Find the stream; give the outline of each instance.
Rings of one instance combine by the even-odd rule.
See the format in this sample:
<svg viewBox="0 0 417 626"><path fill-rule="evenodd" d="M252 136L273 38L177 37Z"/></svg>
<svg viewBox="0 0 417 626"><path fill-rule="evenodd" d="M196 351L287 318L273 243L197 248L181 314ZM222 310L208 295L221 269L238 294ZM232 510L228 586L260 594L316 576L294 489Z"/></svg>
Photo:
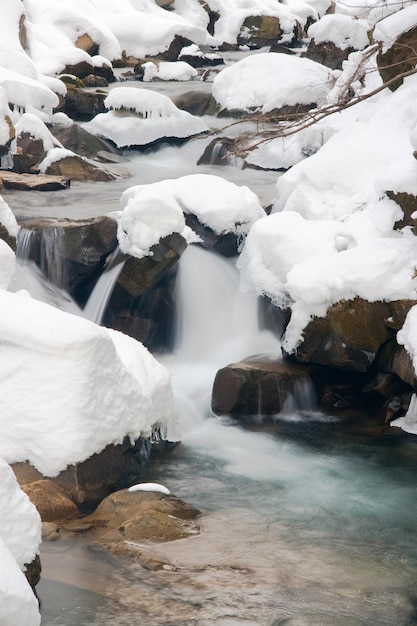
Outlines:
<svg viewBox="0 0 417 626"><path fill-rule="evenodd" d="M181 444L164 455L157 453L152 456L149 480L167 485L171 492L202 510L200 536L164 544L143 545L149 553L169 563L158 572L113 557L94 548L83 533L55 542L46 542L41 546L42 578L37 588L41 601L42 625L183 626L355 626L410 626L417 623L417 588L416 497L417 439L394 427L382 432L380 425L364 420L346 422L314 411L311 396L299 399L300 410L277 416L272 423L258 423L256 430L243 429L235 422L210 415L211 387L216 369L245 356L268 351L279 355L279 343L268 333L257 330L256 299L239 292L237 272L232 262L192 246L182 256L180 271L181 308L177 350L162 359L171 372L184 431ZM229 166L194 166L210 139L197 139L179 147L166 147L149 155L130 152L125 166L132 176L109 183L76 183L64 192L1 192L18 219L57 216L77 219L118 211L120 194L130 186L198 172L221 175L235 183L249 185L266 207L274 197L277 173L239 169Z"/></svg>

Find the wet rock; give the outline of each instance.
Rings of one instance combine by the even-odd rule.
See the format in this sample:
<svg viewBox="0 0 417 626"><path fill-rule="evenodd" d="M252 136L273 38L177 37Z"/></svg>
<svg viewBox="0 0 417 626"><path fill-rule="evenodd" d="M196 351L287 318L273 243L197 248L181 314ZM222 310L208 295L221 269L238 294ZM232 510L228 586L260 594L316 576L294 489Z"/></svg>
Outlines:
<svg viewBox="0 0 417 626"><path fill-rule="evenodd" d="M0 239L1 239L7 243L13 251L16 251L16 247L17 243L16 241L16 237L10 234L6 227L1 223L0 224Z"/></svg>
<svg viewBox="0 0 417 626"><path fill-rule="evenodd" d="M242 147L242 138L215 137L206 147L203 153L197 162L197 165L205 165L209 164L216 165L231 165L237 167L242 168L243 164L243 158L235 153L239 152Z"/></svg>
<svg viewBox="0 0 417 626"><path fill-rule="evenodd" d="M89 121L98 114L106 112L104 101L107 96L107 92L99 90L93 91L88 91L81 88L73 87L68 89L66 93L62 110L70 117L75 120L82 121Z"/></svg>
<svg viewBox="0 0 417 626"><path fill-rule="evenodd" d="M104 182L114 180L119 177L117 174L102 166L92 161L77 155L72 156L65 156L59 160L52 162L44 172L48 175L63 176L71 180L80 181L97 181Z"/></svg>
<svg viewBox="0 0 417 626"><path fill-rule="evenodd" d="M94 72L94 66L86 60L84 60L74 64L70 64L66 65L62 73L65 74L71 74L77 77L82 79L86 76Z"/></svg>
<svg viewBox="0 0 417 626"><path fill-rule="evenodd" d="M25 221L23 226L32 233L27 244L26 255L28 260L35 262L49 280L56 286L66 289L75 300L81 305L85 303L109 255L113 252L117 245L117 223L111 218L104 216L82 220L58 219L51 218L47 219Z"/></svg>
<svg viewBox="0 0 417 626"><path fill-rule="evenodd" d="M200 116L205 115L211 102L211 94L204 93L196 90L189 90L173 99L174 103L179 109L184 110L194 115Z"/></svg>
<svg viewBox="0 0 417 626"><path fill-rule="evenodd" d="M325 317L316 317L304 328L302 341L293 355L297 361L302 362L316 363L365 372L373 362L380 346L392 337L393 331L388 327L386 321L392 316L388 303L380 302L369 302L360 298L356 298L352 300L339 302L329 308Z"/></svg>
<svg viewBox="0 0 417 626"><path fill-rule="evenodd" d="M94 513L84 518L84 522L89 522L98 533L100 542L107 544L123 543L127 541L136 542L146 541L163 542L181 539L198 533L199 529L195 521L200 514L200 511L173 495L166 495L159 492L131 491L126 489L111 494L101 502Z"/></svg>
<svg viewBox="0 0 417 626"><path fill-rule="evenodd" d="M148 440L138 439L133 445L127 436L122 444L106 446L101 452L93 455L85 461L69 467L53 478L53 482L67 492L78 508L82 510L94 507L110 493L117 489L119 489L142 479L149 463L150 444ZM32 482L47 479L38 471L27 462L12 464L12 468L20 485L23 486Z"/></svg>
<svg viewBox="0 0 417 626"><path fill-rule="evenodd" d="M48 479L44 479L25 484L21 488L28 496L39 512L42 521L49 522L65 519L69 519L78 516L78 509L68 493L53 481Z"/></svg>
<svg viewBox="0 0 417 626"><path fill-rule="evenodd" d="M54 191L66 189L70 186L70 180L64 176L54 175L20 174L9 171L0 171L0 179L5 189L12 189L26 191Z"/></svg>
<svg viewBox="0 0 417 626"><path fill-rule="evenodd" d="M311 380L308 368L288 362L279 358L272 359L265 355L258 355L227 366L219 370L216 375L213 387L211 404L213 412L217 415L226 415L238 417L257 416L269 416L276 415L283 411L294 408L295 397L310 389Z"/></svg>
<svg viewBox="0 0 417 626"><path fill-rule="evenodd" d="M187 244L184 238L177 232L163 239L152 248L153 256L149 256L138 259L134 257L128 257L111 296L103 321L104 324L121 331L141 341L150 350L165 350L173 347L176 312L174 293L177 263Z"/></svg>
<svg viewBox="0 0 417 626"><path fill-rule="evenodd" d="M157 56L157 57L167 61L177 61L180 53L183 48L192 44L192 41L180 35L175 35L168 48L165 52Z"/></svg>
<svg viewBox="0 0 417 626"><path fill-rule="evenodd" d="M30 564L26 564L24 573L29 583L33 590L35 589L36 585L40 582L42 569L40 557L38 554Z"/></svg>
<svg viewBox="0 0 417 626"><path fill-rule="evenodd" d="M235 233L218 234L213 231L210 227L206 226L200 222L196 215L188 212L185 216L186 224L200 237L202 241L201 245L206 248L214 251L226 257L232 257L238 254L241 239Z"/></svg>
<svg viewBox="0 0 417 626"><path fill-rule="evenodd" d="M417 389L417 378L411 358L403 346L398 345L394 339L385 344L380 351L375 365L379 371L389 374L394 374L414 389Z"/></svg>
<svg viewBox="0 0 417 626"><path fill-rule="evenodd" d="M67 149L72 151L80 156L84 156L88 158L95 158L102 151L118 155L117 151L113 147L109 142L94 135L75 123L70 126L57 126L52 128L51 131L55 138Z"/></svg>
<svg viewBox="0 0 417 626"><path fill-rule="evenodd" d="M61 538L60 529L59 525L52 522L42 522L42 541L56 541Z"/></svg>

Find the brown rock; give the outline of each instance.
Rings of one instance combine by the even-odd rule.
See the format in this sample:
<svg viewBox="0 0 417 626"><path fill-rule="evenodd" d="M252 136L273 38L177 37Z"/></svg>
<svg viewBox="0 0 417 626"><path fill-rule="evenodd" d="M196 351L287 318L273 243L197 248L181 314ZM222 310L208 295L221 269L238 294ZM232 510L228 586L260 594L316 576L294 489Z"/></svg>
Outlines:
<svg viewBox="0 0 417 626"><path fill-rule="evenodd" d="M393 45L385 52L379 51L377 55L377 63L379 72L383 81L386 82L393 79L401 73L414 69L416 64L417 46L417 26L414 26L401 34ZM389 88L393 91L399 87L402 83L404 79L398 79L391 84Z"/></svg>
<svg viewBox="0 0 417 626"><path fill-rule="evenodd" d="M90 133L79 125L75 123L70 126L61 126L53 127L51 131L55 138L67 149L81 156L89 158L95 158L97 154L103 151L118 155L117 151L113 147L109 142Z"/></svg>
<svg viewBox="0 0 417 626"><path fill-rule="evenodd" d="M41 517L42 521L49 522L76 517L78 516L78 509L68 493L52 480L47 479L43 479L23 485L21 488L28 496L37 509Z"/></svg>
<svg viewBox="0 0 417 626"><path fill-rule="evenodd" d="M85 181L87 180L105 182L106 181L114 180L119 177L114 173L104 167L85 158L76 155L72 156L68 156L54 162L47 168L45 173L48 175L63 176L71 180L80 181Z"/></svg>
<svg viewBox="0 0 417 626"><path fill-rule="evenodd" d="M411 216L417 209L417 198L415 195L404 192L399 192L387 191L386 194L389 198L395 201L401 208L403 212L403 218L395 223L394 227L399 230L407 226L411 226L411 230L415 236L417 233L417 220Z"/></svg>
<svg viewBox="0 0 417 626"><path fill-rule="evenodd" d="M53 482L65 490L76 505L82 508L95 506L110 493L122 485L127 485L136 480L141 480L148 463L150 447L150 442L139 439L132 445L128 437L121 444L108 446L99 453L93 455L84 462L70 466L53 478ZM20 485L22 486L35 480L39 480L47 478L27 463L14 463L12 468Z"/></svg>
<svg viewBox="0 0 417 626"><path fill-rule="evenodd" d="M248 16L242 24L238 38L238 45L246 44L252 46L258 46L260 47L272 44L274 42L279 41L282 36L283 32L281 29L279 18L272 16L262 15Z"/></svg>
<svg viewBox="0 0 417 626"><path fill-rule="evenodd" d="M107 112L103 102L107 96L107 92L99 90L93 91L88 91L82 88L72 87L67 90L63 107L63 111L70 117L73 119L83 121L90 121L96 114ZM87 75L93 73L90 70Z"/></svg>
<svg viewBox="0 0 417 626"><path fill-rule="evenodd" d="M377 369L388 374L394 374L415 389L417 389L417 376L413 365L409 355L403 346L398 345L394 339L385 344L380 351L376 364Z"/></svg>
<svg viewBox="0 0 417 626"><path fill-rule="evenodd" d="M87 61L81 61L74 64L68 64L64 69L62 73L65 74L71 74L77 77L82 79L86 76L94 72L94 68L92 64Z"/></svg>
<svg viewBox="0 0 417 626"><path fill-rule="evenodd" d="M372 363L381 345L389 339L393 333L388 327L386 321L392 316L388 303L380 302L369 302L357 297L352 300L339 302L328 309L326 317L321 318L315 317L304 329L302 342L297 348L293 356L297 361L315 363L365 372Z"/></svg>
<svg viewBox="0 0 417 626"><path fill-rule="evenodd" d="M304 388L310 388L311 381L308 368L288 362L279 358L273 359L260 355L226 366L218 371L215 378L212 395L212 410L216 415L247 416L256 416L277 415L292 403L296 394L301 395Z"/></svg>
<svg viewBox="0 0 417 626"><path fill-rule="evenodd" d="M70 185L70 180L64 176L56 175L21 174L9 171L0 171L0 177L5 189L12 189L26 191L55 191L63 189L67 189Z"/></svg>
<svg viewBox="0 0 417 626"><path fill-rule="evenodd" d="M75 47L83 50L89 54L90 56L97 55L99 51L99 46L94 41L88 33L84 33L79 36L75 43Z"/></svg>
<svg viewBox="0 0 417 626"><path fill-rule="evenodd" d="M111 494L101 502L94 513L84 518L84 522L91 523L100 536L101 541L110 543L124 541L170 541L186 537L197 532L198 528L194 520L201 514L198 510L173 495L166 495L159 492L135 491L122 490Z"/></svg>
<svg viewBox="0 0 417 626"><path fill-rule="evenodd" d="M313 39L311 39L306 52L301 55L312 60L333 69L342 69L342 64L348 58L349 54L355 50L352 46L345 49L340 49L332 42L328 41L317 44Z"/></svg>

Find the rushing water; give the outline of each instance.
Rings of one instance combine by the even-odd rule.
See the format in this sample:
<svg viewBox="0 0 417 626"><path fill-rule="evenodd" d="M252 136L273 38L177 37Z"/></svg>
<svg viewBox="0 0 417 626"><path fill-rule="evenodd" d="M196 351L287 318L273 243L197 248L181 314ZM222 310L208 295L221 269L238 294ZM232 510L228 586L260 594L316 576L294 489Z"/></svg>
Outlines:
<svg viewBox="0 0 417 626"><path fill-rule="evenodd" d="M174 355L163 359L171 370L183 424L183 442L166 456L153 456L149 479L165 484L172 492L201 509L201 534L195 538L158 545L142 545L144 551L166 562L165 568L155 572L135 563L123 562L89 545L87 536L81 534L42 544L43 577L37 589L42 601L42 625L175 626L356 626L410 626L417 623L416 477L417 473L417 439L393 427L383 432L380 425L358 421L347 423L311 410L298 413L290 409L256 431L244 430L234 422L213 417L210 412L211 385L217 369L244 356L270 350L279 354L279 345L269 334L257 332L255 300L237 291L237 273L232 263L193 246L182 257L179 283L182 295L178 346ZM51 193L31 192L29 205L27 192L1 192L19 218L49 216L80 218L119 210L119 197L127 187L196 172L218 174L239 184L248 184L259 196L265 207L274 198L277 173L208 166L196 168L195 164L210 139L198 139L180 148L167 147L147 156L130 153L126 167L132 176L109 183L74 183L69 190ZM40 296L54 303L61 295L38 280Z"/></svg>

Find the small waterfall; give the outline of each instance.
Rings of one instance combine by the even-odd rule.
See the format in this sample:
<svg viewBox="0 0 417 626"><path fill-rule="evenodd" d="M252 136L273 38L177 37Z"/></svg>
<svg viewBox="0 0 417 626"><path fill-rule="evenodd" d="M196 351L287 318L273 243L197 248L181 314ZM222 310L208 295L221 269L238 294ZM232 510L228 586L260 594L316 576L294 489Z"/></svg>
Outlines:
<svg viewBox="0 0 417 626"><path fill-rule="evenodd" d="M83 310L83 316L97 324L101 323L104 313L116 283L124 265L124 255L118 246L110 256L102 273L93 290Z"/></svg>
<svg viewBox="0 0 417 626"><path fill-rule="evenodd" d="M275 354L280 354L280 343L269 331L260 331L258 327L257 310L257 297L239 292L239 274L233 262L196 245L190 245L181 257L177 286L178 327L177 348L175 354L166 357L162 360L170 370L177 399L181 405L182 428L184 432L192 428L210 414L211 395L213 383L217 370L229 363L240 360L251 354L271 352Z"/></svg>
<svg viewBox="0 0 417 626"><path fill-rule="evenodd" d="M13 157L10 151L10 150L4 154L0 156L0 169L5 170L10 170L12 169L14 164L13 161Z"/></svg>

